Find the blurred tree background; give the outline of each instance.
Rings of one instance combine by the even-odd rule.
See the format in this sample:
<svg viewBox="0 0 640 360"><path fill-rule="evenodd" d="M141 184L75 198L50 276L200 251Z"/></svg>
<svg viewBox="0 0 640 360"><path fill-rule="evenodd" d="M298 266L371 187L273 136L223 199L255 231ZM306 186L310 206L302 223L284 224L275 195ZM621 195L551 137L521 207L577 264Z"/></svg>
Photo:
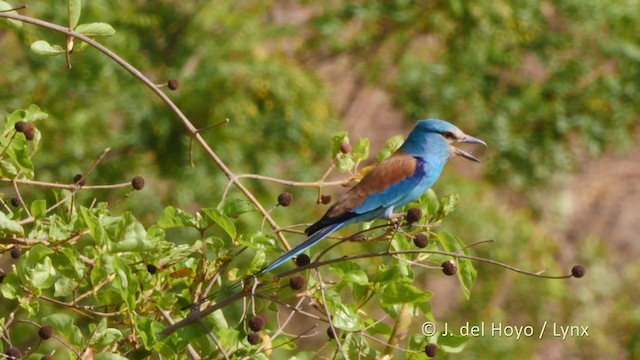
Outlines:
<svg viewBox="0 0 640 360"><path fill-rule="evenodd" d="M203 128L229 119L228 123L207 131L204 136L234 171L305 181L318 179L329 165L330 137L348 128L353 142L360 136L371 136L373 149L381 147L382 140L411 128L415 120L430 117L446 119L489 144L481 174L460 166L448 170L434 190L440 195L458 191L461 204L444 224L468 242L495 238L495 243L476 250L478 254L534 271L545 269L551 274L565 274L573 263L584 263L588 270L586 278L563 281L531 278L484 264L478 264L479 277L468 302L457 288L428 272L423 279L434 293L432 307L436 318L453 326L487 323L541 328L544 322L589 327L589 337L556 338L549 331L543 338L475 337L457 358L636 358L640 357L639 248L635 239L640 221L637 128L640 116L640 4L637 0L497 1L332 1L325 3L269 0L171 1L138 2L115 0L84 3L82 20L108 22L118 33L101 41L159 83L178 78L182 86L170 95L197 126ZM27 25L19 33L1 29L0 113L37 104L50 116L38 126L46 136L42 153L36 159L37 179L66 182L90 164L107 146L114 150L88 181L96 184L125 181L134 175L144 175L148 186L135 203L127 203L136 214L153 222L167 203L194 210L218 203L227 181L199 149L193 152L194 169L189 164L189 140L180 122L139 83L92 48L75 55L71 71L66 69L64 56L48 62L30 52L27 45L40 37L62 45L64 37ZM315 190L294 188L297 210L273 214L283 224L313 221L326 208L302 205L315 203ZM66 3L28 2L28 15L61 24L67 22ZM283 186L247 180L260 199L272 204ZM326 190L339 195L340 189Z"/></svg>

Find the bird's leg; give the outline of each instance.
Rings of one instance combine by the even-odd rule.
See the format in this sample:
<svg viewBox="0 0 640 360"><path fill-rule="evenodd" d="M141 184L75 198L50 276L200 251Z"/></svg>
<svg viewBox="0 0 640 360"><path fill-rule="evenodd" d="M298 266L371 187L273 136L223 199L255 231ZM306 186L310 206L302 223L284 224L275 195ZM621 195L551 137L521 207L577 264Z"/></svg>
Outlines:
<svg viewBox="0 0 640 360"><path fill-rule="evenodd" d="M387 208L384 212L380 218L392 222L392 223L397 221L397 219L404 216L404 214L395 213L393 212L394 208L392 205L391 207Z"/></svg>

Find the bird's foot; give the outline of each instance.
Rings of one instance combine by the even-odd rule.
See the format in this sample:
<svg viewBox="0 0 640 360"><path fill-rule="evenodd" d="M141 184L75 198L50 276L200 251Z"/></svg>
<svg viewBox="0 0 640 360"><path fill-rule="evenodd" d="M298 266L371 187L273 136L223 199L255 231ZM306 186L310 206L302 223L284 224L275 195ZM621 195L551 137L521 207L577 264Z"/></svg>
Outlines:
<svg viewBox="0 0 640 360"><path fill-rule="evenodd" d="M403 213L391 213L393 214L385 215L384 215L379 218L386 220L393 222L395 222L399 220L397 219L404 218L405 214Z"/></svg>

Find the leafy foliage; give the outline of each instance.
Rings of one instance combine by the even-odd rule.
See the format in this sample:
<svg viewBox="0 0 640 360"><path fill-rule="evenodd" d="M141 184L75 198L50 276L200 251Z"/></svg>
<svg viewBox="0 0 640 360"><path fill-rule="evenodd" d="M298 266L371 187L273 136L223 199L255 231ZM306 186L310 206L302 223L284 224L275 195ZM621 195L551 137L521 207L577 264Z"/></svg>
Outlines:
<svg viewBox="0 0 640 360"><path fill-rule="evenodd" d="M224 290L225 285L216 279L225 272L231 280L249 275L266 265L271 253L278 252L280 247L273 235L259 231L239 232L235 224L241 217L256 216L253 206L241 199L225 198L216 208L204 208L194 214L171 206L166 208L155 224L145 226L129 211L114 213L111 208L118 203L100 202L84 205L74 194L79 191L92 191L78 183L53 190L56 199L62 200L48 207L45 199L36 199L27 207L0 213L0 227L6 243L0 246L7 250L20 246L21 252L0 285L1 296L10 304L2 313L4 339L17 339L14 328L21 323L52 327L57 335L57 343L37 346L32 350L46 353L55 349L57 356L78 357L88 352L96 353L96 357L115 358L126 355L158 353L167 358L181 357L189 346L203 354L218 354L224 349L241 355L260 354L260 347L252 346L242 340L246 333L239 310L273 312L277 317L279 302L295 295L279 286L257 292L265 298L253 298L252 309L239 309L237 304L232 304L218 315L204 319L202 324L220 339L223 348L218 349L196 325L165 337L159 334L169 318L187 316L189 306L202 296L202 287L209 283ZM432 320L429 302L431 295L413 285L414 271L407 261L435 261L444 255L429 255L429 249L468 254L458 237L442 233L437 244L433 244L425 253L406 253L374 266L364 266L357 259L332 263L329 276L338 280L329 286L324 277L311 278L305 298L321 303L332 316L331 325L344 333L340 340L346 357L356 354L376 356L381 350L369 342L366 334L377 319L366 315L378 303L391 319L398 317L399 306L410 306L403 311ZM32 122L48 118L36 105L24 110L17 110L7 117L1 143L6 148L0 161L17 170L3 173L4 181L17 181L28 186L34 174L32 158L38 148L40 136L28 142L14 127L17 121ZM414 232L426 230L431 233L453 208L456 198L448 195L439 204L433 192L429 192L414 205L433 215L407 226L405 231L392 233L368 230L374 239L390 241L396 251L409 250ZM477 274L468 260L459 259L461 287L467 296ZM261 333L275 345L283 341L276 326L271 325ZM358 160L369 151L367 140L360 140L351 156ZM370 330L377 336L392 337L391 328L381 324ZM253 253L250 265L243 265L239 253L249 249ZM26 336L10 345L19 347L33 346ZM413 341L424 346L431 338L423 337ZM348 139L346 132L333 139Z"/></svg>

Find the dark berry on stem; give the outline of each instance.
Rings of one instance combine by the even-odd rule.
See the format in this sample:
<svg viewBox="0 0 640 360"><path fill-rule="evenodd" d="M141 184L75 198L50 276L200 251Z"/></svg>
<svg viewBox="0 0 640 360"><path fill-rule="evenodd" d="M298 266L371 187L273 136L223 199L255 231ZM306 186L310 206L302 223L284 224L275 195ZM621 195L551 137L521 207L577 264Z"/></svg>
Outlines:
<svg viewBox="0 0 640 360"><path fill-rule="evenodd" d="M306 279L301 275L297 275L290 278L289 285L293 290L301 290L305 288L306 286Z"/></svg>
<svg viewBox="0 0 640 360"><path fill-rule="evenodd" d="M14 127L17 132L19 132L23 133L25 131L25 127L26 129L28 123L24 121L19 121L15 123Z"/></svg>
<svg viewBox="0 0 640 360"><path fill-rule="evenodd" d="M137 176L133 178L131 182L132 186L135 190L141 190L143 189L145 185L145 181L143 177L139 176Z"/></svg>
<svg viewBox="0 0 640 360"><path fill-rule="evenodd" d="M6 355L11 359L20 359L22 356L22 354L19 349L18 349L14 347L10 347L5 351L5 355Z"/></svg>
<svg viewBox="0 0 640 360"><path fill-rule="evenodd" d="M154 274L157 272L157 267L153 264L147 264L146 266L148 273L153 275Z"/></svg>
<svg viewBox="0 0 640 360"><path fill-rule="evenodd" d="M418 233L420 234L416 234L414 238L414 243L416 247L421 248L425 248L427 247L429 242L429 236L423 233Z"/></svg>
<svg viewBox="0 0 640 360"><path fill-rule="evenodd" d="M27 141L30 141L34 139L35 135L35 131L36 129L34 125L30 123L27 123L24 128L23 133Z"/></svg>
<svg viewBox="0 0 640 360"><path fill-rule="evenodd" d="M288 192L284 192L280 194L277 199L279 205L284 206L284 207L289 206L293 198L292 194Z"/></svg>
<svg viewBox="0 0 640 360"><path fill-rule="evenodd" d="M444 262L443 262L441 266L442 266L442 270L444 274L450 276L455 275L457 271L457 267L456 263L452 260L448 260Z"/></svg>
<svg viewBox="0 0 640 360"><path fill-rule="evenodd" d="M16 246L11 249L10 254L13 259L17 259L20 258L21 254L21 250L20 249L18 246Z"/></svg>
<svg viewBox="0 0 640 360"><path fill-rule="evenodd" d="M170 90L176 90L179 88L180 84L178 80L172 79L168 81L167 85Z"/></svg>
<svg viewBox="0 0 640 360"><path fill-rule="evenodd" d="M19 207L21 204L20 199L17 197L12 197L10 201L12 206L15 207Z"/></svg>
<svg viewBox="0 0 640 360"><path fill-rule="evenodd" d="M303 253L296 256L295 261L296 265L299 267L307 265L310 263L310 259L309 256Z"/></svg>
<svg viewBox="0 0 640 360"><path fill-rule="evenodd" d="M53 356L48 354L46 355L45 355L40 359L43 360L54 360Z"/></svg>
<svg viewBox="0 0 640 360"><path fill-rule="evenodd" d="M0 284L1 284L6 276L6 273L2 270L0 268Z"/></svg>
<svg viewBox="0 0 640 360"><path fill-rule="evenodd" d="M335 339L337 335L338 329L334 329L336 330L335 334L333 328L329 327L327 329L327 336L331 339Z"/></svg>
<svg viewBox="0 0 640 360"><path fill-rule="evenodd" d="M257 332L263 329L266 325L266 316L258 315L254 315L249 322L248 326L252 331Z"/></svg>
<svg viewBox="0 0 640 360"><path fill-rule="evenodd" d="M422 210L419 208L413 207L408 210L406 217L406 221L411 224L417 221L421 218L422 218Z"/></svg>
<svg viewBox="0 0 640 360"><path fill-rule="evenodd" d="M343 143L340 148L340 150L343 154L347 154L351 152L352 148L351 144L349 143Z"/></svg>
<svg viewBox="0 0 640 360"><path fill-rule="evenodd" d="M247 335L247 340L250 344L255 345L259 343L260 343L261 339L259 334L255 332L253 332Z"/></svg>
<svg viewBox="0 0 640 360"><path fill-rule="evenodd" d="M425 348L425 353L428 357L432 358L436 356L438 349L438 345L434 343L429 343L431 344L427 344Z"/></svg>
<svg viewBox="0 0 640 360"><path fill-rule="evenodd" d="M326 205L330 203L332 199L331 195L325 194L323 195L321 195L320 200L321 203Z"/></svg>
<svg viewBox="0 0 640 360"><path fill-rule="evenodd" d="M51 326L47 325L40 327L38 334L41 339L46 340L51 338L53 334L53 329Z"/></svg>
<svg viewBox="0 0 640 360"><path fill-rule="evenodd" d="M582 278L586 273L586 269L584 265L579 264L574 266L573 265L571 272L573 277L578 278Z"/></svg>
<svg viewBox="0 0 640 360"><path fill-rule="evenodd" d="M73 179L74 183L76 183L81 186L84 186L86 183L86 179L83 178L82 174L76 174Z"/></svg>

